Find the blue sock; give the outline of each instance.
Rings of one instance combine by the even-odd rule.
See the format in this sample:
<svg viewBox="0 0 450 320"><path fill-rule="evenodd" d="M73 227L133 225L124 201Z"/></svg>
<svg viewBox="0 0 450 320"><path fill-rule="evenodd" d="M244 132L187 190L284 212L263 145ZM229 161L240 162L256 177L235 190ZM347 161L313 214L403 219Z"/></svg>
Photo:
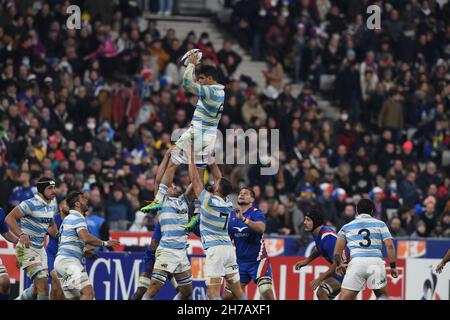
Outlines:
<svg viewBox="0 0 450 320"><path fill-rule="evenodd" d="M9 300L9 294L0 294L0 300Z"/></svg>
<svg viewBox="0 0 450 320"><path fill-rule="evenodd" d="M44 295L38 295L36 300L49 300L49 297Z"/></svg>
<svg viewBox="0 0 450 320"><path fill-rule="evenodd" d="M248 300L247 294L246 296L245 294L238 300Z"/></svg>

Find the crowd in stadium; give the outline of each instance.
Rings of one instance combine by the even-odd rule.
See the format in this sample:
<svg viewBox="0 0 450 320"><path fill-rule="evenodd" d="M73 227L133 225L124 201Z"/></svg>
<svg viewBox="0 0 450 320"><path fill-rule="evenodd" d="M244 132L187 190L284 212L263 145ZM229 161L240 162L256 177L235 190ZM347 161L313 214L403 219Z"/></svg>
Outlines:
<svg viewBox="0 0 450 320"><path fill-rule="evenodd" d="M281 129L280 171L274 176L260 175L261 165L223 165L223 171L237 187L250 184L255 192L258 206L267 216L267 233L288 235L303 234L303 214L314 205L321 205L329 223L337 229L354 218L354 204L363 196L371 196L376 206L375 217L387 222L393 236L434 237L450 237L450 129L449 125L450 95L450 24L443 24L450 11L450 1L440 9L438 1L376 1L383 7L382 30L371 31L365 28L364 1L313 0L281 1L258 1L239 1L235 2L231 23L236 28L237 42L252 52L254 59L267 61L267 70L262 74L276 94L268 96L251 78L233 76L243 58L231 49L231 42L225 41L222 48L214 48L206 32L193 31L184 39L179 39L172 29L163 34L154 20L146 20L143 28L139 25L138 12L123 1L116 8L95 13L95 7L82 15L82 30L67 30L65 25L68 2L40 1L42 7L25 0L19 4L12 1L0 1L0 206L9 211L20 202L32 196L35 181L42 175L55 177L58 181L58 199L62 199L72 190L84 190L90 193L90 214L102 216L110 230L151 231L155 221L137 211L146 201L153 199L156 169L171 142L171 134L175 129L187 127L192 115L196 97L184 93L181 84L184 68L177 62L188 49L199 48L203 51L203 62L220 66L220 83L226 84L226 101L220 128L257 128ZM340 119L332 119L319 107L316 97L325 76L335 76L333 102L340 107ZM291 94L292 86L283 82L285 72L305 85L298 97ZM190 182L187 170L177 172L176 184L185 189Z"/></svg>

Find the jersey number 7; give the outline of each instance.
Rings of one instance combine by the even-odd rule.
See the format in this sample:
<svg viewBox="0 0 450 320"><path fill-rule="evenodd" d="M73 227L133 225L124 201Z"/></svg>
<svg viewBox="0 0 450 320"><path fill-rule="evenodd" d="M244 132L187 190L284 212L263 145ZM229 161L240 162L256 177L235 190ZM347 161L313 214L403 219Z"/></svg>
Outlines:
<svg viewBox="0 0 450 320"><path fill-rule="evenodd" d="M228 213L220 213L220 217L224 217L225 216L226 218L223 228L224 231L227 227L227 226L229 215Z"/></svg>

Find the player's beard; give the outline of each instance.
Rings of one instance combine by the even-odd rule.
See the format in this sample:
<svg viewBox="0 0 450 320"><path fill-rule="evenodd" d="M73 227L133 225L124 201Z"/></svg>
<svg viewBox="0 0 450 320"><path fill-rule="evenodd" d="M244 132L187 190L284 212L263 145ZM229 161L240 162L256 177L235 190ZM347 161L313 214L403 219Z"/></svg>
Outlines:
<svg viewBox="0 0 450 320"><path fill-rule="evenodd" d="M240 202L238 199L237 204L241 206L243 205L247 205L250 203L246 203L246 202L241 200Z"/></svg>

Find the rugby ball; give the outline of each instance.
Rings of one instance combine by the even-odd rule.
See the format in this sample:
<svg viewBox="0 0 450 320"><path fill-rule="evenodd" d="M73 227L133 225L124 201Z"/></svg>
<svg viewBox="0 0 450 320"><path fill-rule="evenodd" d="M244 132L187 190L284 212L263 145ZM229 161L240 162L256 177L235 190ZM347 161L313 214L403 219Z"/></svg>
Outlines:
<svg viewBox="0 0 450 320"><path fill-rule="evenodd" d="M202 53L200 49L192 49L190 50L184 54L181 60L181 63L185 66L189 65L188 64L188 59L191 54L196 54L197 56L197 60L199 64L202 58Z"/></svg>

